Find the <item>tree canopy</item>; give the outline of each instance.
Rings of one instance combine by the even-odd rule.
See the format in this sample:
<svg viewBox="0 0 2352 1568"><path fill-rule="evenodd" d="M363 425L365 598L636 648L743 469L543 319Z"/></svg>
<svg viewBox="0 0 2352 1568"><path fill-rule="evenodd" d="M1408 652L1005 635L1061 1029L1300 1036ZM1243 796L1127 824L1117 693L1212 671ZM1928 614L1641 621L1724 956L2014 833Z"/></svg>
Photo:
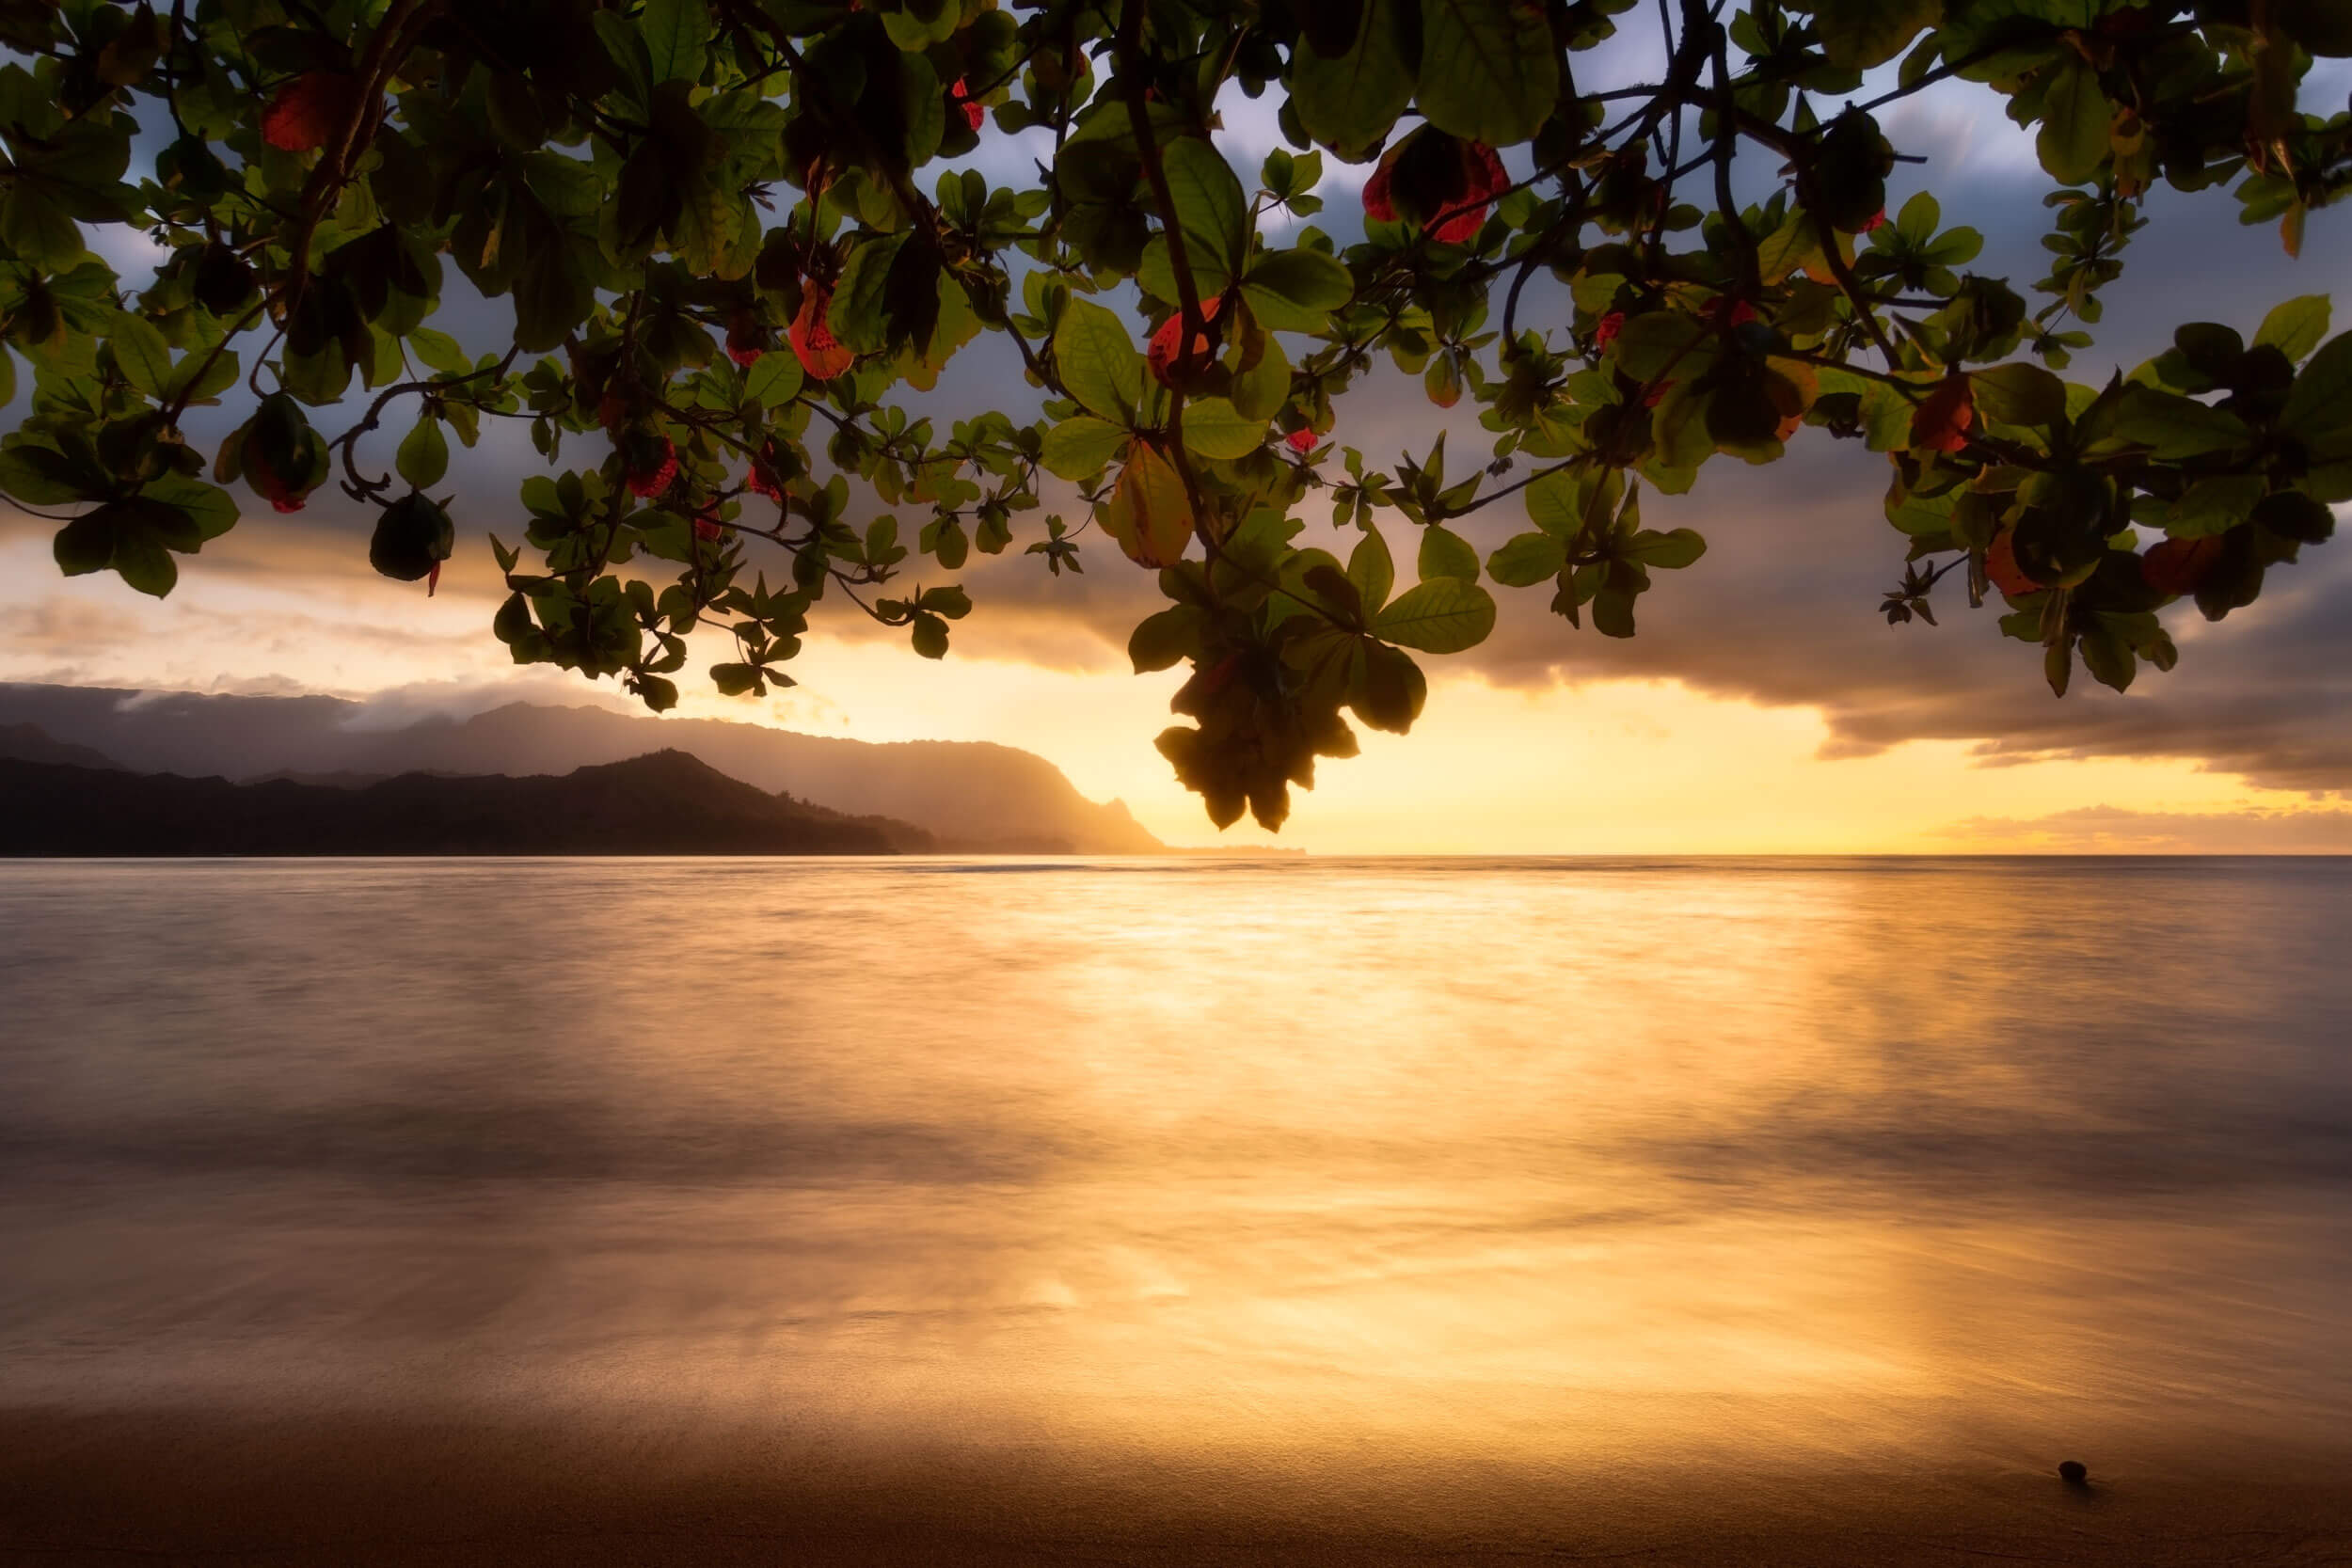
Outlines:
<svg viewBox="0 0 2352 1568"><path fill-rule="evenodd" d="M2102 385L2066 380L2155 187L2222 188L2293 252L2308 214L2352 185L2352 115L2303 113L2296 92L2314 56L2352 54L2352 7L2328 0L0 0L0 394L30 368L29 409L0 447L0 491L57 522L56 561L160 595L251 495L288 512L329 482L376 512L370 562L429 591L462 526L487 533L510 591L492 626L515 657L615 678L656 710L672 705L695 627L732 634L707 678L729 694L781 686L819 601L842 599L940 657L971 599L952 579L972 555L1023 550L1041 572L1143 568L1168 602L1133 629L1138 671L1191 665L1159 747L1216 821L1280 822L1317 758L1352 755L1356 722L1405 732L1424 705L1422 656L1466 651L1491 630L1495 587L1537 589L1569 626L1626 638L1654 577L1700 559L1698 532L1644 527L1641 491L1689 492L1711 458L1769 464L1808 427L1883 454L1902 573L1881 610L1933 623L1933 595L2003 599L2002 631L2036 647L2059 695L2077 665L2114 689L2177 657L2156 610L2183 595L2218 621L2334 526L2328 503L2352 499L2352 333L2329 338L2326 298L2280 303L2253 333L2189 323L2163 355ZM1888 106L1949 77L1978 84L2028 131L2050 179L2047 277L2013 280L1966 271L1983 242L1922 193L1888 212ZM1469 400L1489 448L1370 458L1333 439L1334 398L1388 359L1444 409ZM455 516L437 489L488 418L525 420L546 466L498 515ZM1035 389L1019 405L941 421L917 405L951 358L992 335ZM1235 92L1276 103L1287 146L1238 172L1210 140ZM104 225L142 232L162 249L152 281L133 292L89 245ZM1328 159L1370 166L1344 245L1314 223ZM504 304L488 350L434 326L446 290ZM1656 27L1656 80L1605 80L1614 32ZM189 445L183 416L225 400L251 414L213 451ZM1456 524L1502 502L1527 525L1483 558ZM992 186L971 156L993 138L1035 178ZM1347 554L1299 544L1301 511L1328 505ZM389 473L361 459L362 437L404 429ZM1408 586L1390 537L1414 540Z"/></svg>

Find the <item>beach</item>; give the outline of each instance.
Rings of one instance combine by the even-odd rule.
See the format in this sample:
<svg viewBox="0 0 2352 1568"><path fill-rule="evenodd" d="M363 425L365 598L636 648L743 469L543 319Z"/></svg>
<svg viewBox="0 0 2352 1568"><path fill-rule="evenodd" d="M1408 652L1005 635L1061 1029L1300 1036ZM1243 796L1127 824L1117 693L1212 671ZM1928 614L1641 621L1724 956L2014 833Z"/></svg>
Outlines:
<svg viewBox="0 0 2352 1568"><path fill-rule="evenodd" d="M2025 1562L2116 1565L2330 1563L2352 1553L2344 1449L2265 1455L2259 1474L2221 1450L2122 1456L2082 1489L1994 1447L1934 1474L1861 1453L1841 1472L1781 1473L1729 1465L1650 1465L1638 1454L1581 1476L1468 1470L1435 1455L1414 1466L1334 1465L1328 1474L1279 1475L1247 1465L1122 1471L1102 1456L1038 1451L864 1454L752 1430L323 1421L300 1417L226 1423L209 1413L151 1411L117 1418L17 1410L5 1417L6 1460L0 1460L0 1561L83 1564L140 1560L391 1565L439 1563L1257 1563L1281 1565L1629 1561L1671 1565Z"/></svg>
<svg viewBox="0 0 2352 1568"><path fill-rule="evenodd" d="M2334 936L2352 919L2352 870L2340 863L772 863L740 862L0 866L0 1562L339 1563L2313 1563L2352 1559L2352 1010ZM559 962L479 942L516 911L555 911ZM2151 985L2142 952L2199 953Z"/></svg>

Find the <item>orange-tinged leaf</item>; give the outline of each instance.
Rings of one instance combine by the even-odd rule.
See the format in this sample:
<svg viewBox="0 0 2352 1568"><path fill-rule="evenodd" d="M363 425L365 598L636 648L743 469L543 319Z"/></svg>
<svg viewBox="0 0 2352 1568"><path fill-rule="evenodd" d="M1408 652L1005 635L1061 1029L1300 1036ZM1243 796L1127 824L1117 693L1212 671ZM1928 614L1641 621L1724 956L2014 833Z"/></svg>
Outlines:
<svg viewBox="0 0 2352 1568"><path fill-rule="evenodd" d="M1910 447L1955 453L1964 449L1974 419L1972 385L1965 373L1953 372L1941 381L1914 410Z"/></svg>
<svg viewBox="0 0 2352 1568"><path fill-rule="evenodd" d="M321 148L342 133L349 119L358 92L358 82L342 72L313 71L297 77L280 87L262 116L261 130L264 142L282 150L306 151Z"/></svg>
<svg viewBox="0 0 2352 1568"><path fill-rule="evenodd" d="M846 372L855 358L854 352L834 338L827 320L832 295L832 290L812 284L804 289L802 304L788 334L794 351L809 378L826 382Z"/></svg>
<svg viewBox="0 0 2352 1568"><path fill-rule="evenodd" d="M1174 564L1184 554L1194 531L1195 518L1181 476L1165 453L1149 440L1132 442L1129 456L1111 497L1102 503L1098 515L1104 528L1137 564L1157 569Z"/></svg>
<svg viewBox="0 0 2352 1568"><path fill-rule="evenodd" d="M2225 540L2218 535L2186 539L2166 539L2153 546L2141 558L2140 568L2144 582L2157 593L2176 596L2193 593L2219 562L2225 550Z"/></svg>
<svg viewBox="0 0 2352 1568"><path fill-rule="evenodd" d="M1164 386L1173 386L1182 335L1183 313L1180 309L1152 333L1147 347L1147 361L1152 374ZM1203 361L1213 350L1209 338L1205 331L1194 334L1192 356L1195 364ZM1221 297L1213 296L1200 301L1200 316L1203 324L1216 320L1222 303Z"/></svg>
<svg viewBox="0 0 2352 1568"><path fill-rule="evenodd" d="M1991 584L2006 596L2022 597L2040 592L2044 585L2026 574L2016 561L2013 531L2005 528L1997 533L1986 550L1986 576Z"/></svg>

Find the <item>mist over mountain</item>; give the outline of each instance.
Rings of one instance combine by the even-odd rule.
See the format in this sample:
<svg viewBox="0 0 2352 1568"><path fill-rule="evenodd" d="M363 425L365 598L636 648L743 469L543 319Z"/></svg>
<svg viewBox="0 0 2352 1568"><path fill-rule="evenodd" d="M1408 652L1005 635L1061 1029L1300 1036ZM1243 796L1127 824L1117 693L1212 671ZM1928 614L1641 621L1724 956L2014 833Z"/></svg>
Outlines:
<svg viewBox="0 0 2352 1568"><path fill-rule="evenodd" d="M103 769L119 767L114 760L92 748L58 741L35 723L0 723L0 761L23 761Z"/></svg>
<svg viewBox="0 0 2352 1568"><path fill-rule="evenodd" d="M278 781L256 784L0 759L0 856L887 854L932 847L928 833L887 818L858 818L771 795L726 776L688 754L672 751L577 769L562 777L445 776L413 773L356 788Z"/></svg>
<svg viewBox="0 0 2352 1568"><path fill-rule="evenodd" d="M880 744L714 720L662 720L592 708L516 703L460 719L437 716L388 727L366 704L326 696L262 697L0 683L0 727L35 726L47 745L84 749L135 772L246 781L278 778L351 783L417 772L474 776L558 774L668 749L688 752L731 779L844 813L900 819L931 833L943 850L1152 854L1166 848L1119 803L1089 801L1051 762L1014 748L984 742L918 741Z"/></svg>

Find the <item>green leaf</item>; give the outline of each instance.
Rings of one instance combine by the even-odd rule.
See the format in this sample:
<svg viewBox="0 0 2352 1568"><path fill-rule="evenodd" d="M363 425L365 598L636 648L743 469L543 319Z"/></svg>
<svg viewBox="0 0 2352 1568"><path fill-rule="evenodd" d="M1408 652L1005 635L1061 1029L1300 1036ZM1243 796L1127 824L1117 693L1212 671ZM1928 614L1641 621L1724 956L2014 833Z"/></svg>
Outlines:
<svg viewBox="0 0 2352 1568"><path fill-rule="evenodd" d="M53 538L53 556L62 574L69 577L91 574L105 569L112 560L116 533L107 519L95 513L67 522Z"/></svg>
<svg viewBox="0 0 2352 1568"><path fill-rule="evenodd" d="M1678 528L1668 531L1641 530L1617 552L1622 558L1662 569L1679 569L1692 565L1705 554L1706 541L1694 530Z"/></svg>
<svg viewBox="0 0 2352 1568"><path fill-rule="evenodd" d="M2100 87L2096 71L2079 56L2070 53L2064 55L2046 89L2042 106L2042 124L2036 142L2042 166L2061 184L2080 184L2091 180L2108 154L2112 107Z"/></svg>
<svg viewBox="0 0 2352 1568"><path fill-rule="evenodd" d="M200 540L209 540L228 532L239 519L239 509L235 498L224 489L192 477L170 475L147 483L140 492L145 499L165 503L191 518Z"/></svg>
<svg viewBox="0 0 2352 1568"><path fill-rule="evenodd" d="M1866 70L1890 59L1902 51L1922 28L1931 26L1941 20L1943 0L1818 0L1813 7L1815 28L1832 63L1849 70Z"/></svg>
<svg viewBox="0 0 2352 1568"><path fill-rule="evenodd" d="M2268 313L2256 333L2254 343L2276 347L2292 362L2300 362L2325 340L2331 315L2330 297L2324 294L2304 295L2282 303Z"/></svg>
<svg viewBox="0 0 2352 1568"><path fill-rule="evenodd" d="M972 606L968 594L959 585L950 584L924 590L915 601L916 609L952 620L961 619L970 613Z"/></svg>
<svg viewBox="0 0 2352 1568"><path fill-rule="evenodd" d="M422 490L439 483L448 467L448 446L438 417L427 413L422 415L397 449L395 466L400 476L415 489Z"/></svg>
<svg viewBox="0 0 2352 1568"><path fill-rule="evenodd" d="M1613 469L1597 474L1575 467L1547 473L1534 481L1526 492L1526 510L1530 520L1547 532L1571 542L1595 520L1605 526L1615 511L1623 490L1623 477Z"/></svg>
<svg viewBox="0 0 2352 1568"><path fill-rule="evenodd" d="M419 326L407 333L406 341L420 361L429 369L449 375L465 374L472 369L471 362L456 341L445 333L430 327Z"/></svg>
<svg viewBox="0 0 2352 1568"><path fill-rule="evenodd" d="M1617 639L1629 639L1635 635L1634 603L1640 590L1613 581L1599 588L1592 599L1593 626L1603 635Z"/></svg>
<svg viewBox="0 0 2352 1568"><path fill-rule="evenodd" d="M1432 525L1423 530L1418 554L1418 575L1423 580L1438 578L1454 578L1474 582L1479 576L1480 562L1475 549L1462 537L1440 526Z"/></svg>
<svg viewBox="0 0 2352 1568"><path fill-rule="evenodd" d="M1357 648L1357 676L1351 681L1348 706L1371 727L1396 734L1406 734L1426 705L1426 678L1408 656L1384 643L1359 641Z"/></svg>
<svg viewBox="0 0 2352 1568"><path fill-rule="evenodd" d="M2239 449L2251 441L2252 434L2242 419L2228 410L2142 385L2129 384L2119 394L2106 425L2107 434L2148 449L2158 458L2180 459Z"/></svg>
<svg viewBox="0 0 2352 1568"><path fill-rule="evenodd" d="M1328 58L1304 43L1294 49L1291 61L1292 103L1302 127L1316 140L1336 149L1343 158L1358 162L1373 156L1412 97L1413 82L1399 35L1407 19L1405 7L1417 7L1420 0L1368 0L1357 36L1343 53Z"/></svg>
<svg viewBox="0 0 2352 1568"><path fill-rule="evenodd" d="M1102 420L1081 414L1050 428L1043 438L1041 460L1048 470L1060 478L1075 482L1089 478L1112 461L1130 436L1127 429Z"/></svg>
<svg viewBox="0 0 2352 1568"><path fill-rule="evenodd" d="M1373 622L1373 632L1385 641L1428 653L1444 654L1461 652L1483 641L1492 629L1497 610L1491 595L1481 585L1456 578L1439 578L1423 581L1391 603Z"/></svg>
<svg viewBox="0 0 2352 1568"><path fill-rule="evenodd" d="M1198 296L1204 300L1223 293L1239 266L1248 234L1248 201L1238 178L1220 153L1205 139L1188 136L1176 139L1162 149L1163 166ZM1179 300L1163 240L1161 245L1163 277L1155 278L1148 272L1138 277L1146 290L1171 303Z"/></svg>
<svg viewBox="0 0 2352 1568"><path fill-rule="evenodd" d="M123 311L116 316L109 340L117 363L131 385L151 398L163 398L170 382L172 371L170 351L160 331L142 315Z"/></svg>
<svg viewBox="0 0 2352 1568"><path fill-rule="evenodd" d="M61 271L71 268L84 252L83 235L75 221L52 199L40 183L20 176L0 186L0 238L14 249L20 259L43 270Z"/></svg>
<svg viewBox="0 0 2352 1568"><path fill-rule="evenodd" d="M2066 384L2051 372L2031 363L2016 362L1971 373L1973 402L1979 414L1991 420L2016 426L2055 426L2066 417Z"/></svg>
<svg viewBox="0 0 2352 1568"><path fill-rule="evenodd" d="M763 354L744 373L744 394L767 408L780 407L797 396L803 383L803 370L797 356L789 351L771 350Z"/></svg>
<svg viewBox="0 0 2352 1568"><path fill-rule="evenodd" d="M1269 333L1260 332L1261 355L1254 365L1234 371L1231 393L1236 408L1253 419L1271 420L1279 410L1290 392L1292 370L1280 341Z"/></svg>
<svg viewBox="0 0 2352 1568"><path fill-rule="evenodd" d="M1692 380L1714 358L1716 335L1696 318L1677 310L1664 309L1631 317L1624 324L1611 351L1627 375L1645 384L1670 374L1678 380Z"/></svg>
<svg viewBox="0 0 2352 1568"><path fill-rule="evenodd" d="M1183 416L1183 436L1185 448L1213 458L1235 461L1263 447L1267 427L1265 420L1251 420L1237 410L1230 399L1207 396L1186 404Z"/></svg>
<svg viewBox="0 0 2352 1568"><path fill-rule="evenodd" d="M889 341L889 312L890 273L908 238L904 233L872 237L853 248L836 284L826 321L836 341L859 353L882 352Z"/></svg>
<svg viewBox="0 0 2352 1568"><path fill-rule="evenodd" d="M0 449L0 491L22 502L37 506L64 505L95 499L104 492L98 474L87 473L61 453L46 447L22 443Z"/></svg>
<svg viewBox="0 0 2352 1568"><path fill-rule="evenodd" d="M2292 387L2279 419L2280 427L2315 448L2330 448L2352 439L2352 332L2331 339L2303 365ZM2329 456L2346 456L2352 453L2328 450Z"/></svg>
<svg viewBox="0 0 2352 1568"><path fill-rule="evenodd" d="M1375 528L1368 528L1350 555L1346 575L1367 614L1376 614L1387 602L1394 585L1394 568L1391 555L1384 538Z"/></svg>
<svg viewBox="0 0 2352 1568"><path fill-rule="evenodd" d="M1496 582L1512 587L1526 587L1556 577L1565 566L1566 551L1564 541L1550 532L1530 531L1514 537L1488 556L1486 569Z"/></svg>
<svg viewBox="0 0 2352 1568"><path fill-rule="evenodd" d="M1203 615L1199 606L1181 603L1145 618L1131 633L1128 649L1135 673L1138 674L1167 669L1198 652Z"/></svg>
<svg viewBox="0 0 2352 1568"><path fill-rule="evenodd" d="M701 76L705 62L705 46L709 34L709 7L702 0L648 0L638 25L644 35L654 84L673 79L691 81Z"/></svg>
<svg viewBox="0 0 2352 1568"><path fill-rule="evenodd" d="M1433 125L1454 135L1499 148L1530 140L1552 111L1558 92L1558 57L1544 8L1509 0L1422 0L1422 45L1417 93L1419 109Z"/></svg>
<svg viewBox="0 0 2352 1568"><path fill-rule="evenodd" d="M1104 420L1131 428L1142 392L1143 363L1123 324L1109 310L1086 299L1071 299L1054 336L1056 356L1062 383L1076 400Z"/></svg>
<svg viewBox="0 0 2352 1568"><path fill-rule="evenodd" d="M1820 256L1820 227L1810 214L1801 207L1790 213L1780 228L1768 236L1757 248L1760 281L1774 284Z"/></svg>
<svg viewBox="0 0 2352 1568"><path fill-rule="evenodd" d="M762 682L759 671L750 663L729 662L710 666L709 674L717 690L723 695L739 696L755 690Z"/></svg>
<svg viewBox="0 0 2352 1568"><path fill-rule="evenodd" d="M111 563L123 581L137 592L158 598L167 597L177 582L178 568L169 549L158 535L146 528L129 527L118 532Z"/></svg>
<svg viewBox="0 0 2352 1568"><path fill-rule="evenodd" d="M949 647L949 633L946 622L936 615L924 612L915 614L913 622L911 639L914 650L921 657L935 659L945 658Z"/></svg>
<svg viewBox="0 0 2352 1568"><path fill-rule="evenodd" d="M1354 294L1354 282L1345 266L1321 251L1301 248L1271 251L1259 258L1248 269L1243 280L1243 295L1262 325L1272 330L1316 332L1328 328L1330 315L1346 306Z"/></svg>
<svg viewBox="0 0 2352 1568"><path fill-rule="evenodd" d="M2216 475L2193 483L2165 512L2162 521L2166 531L2174 537L2192 538L2220 535L2244 520L2265 495L2265 482L2259 474Z"/></svg>

